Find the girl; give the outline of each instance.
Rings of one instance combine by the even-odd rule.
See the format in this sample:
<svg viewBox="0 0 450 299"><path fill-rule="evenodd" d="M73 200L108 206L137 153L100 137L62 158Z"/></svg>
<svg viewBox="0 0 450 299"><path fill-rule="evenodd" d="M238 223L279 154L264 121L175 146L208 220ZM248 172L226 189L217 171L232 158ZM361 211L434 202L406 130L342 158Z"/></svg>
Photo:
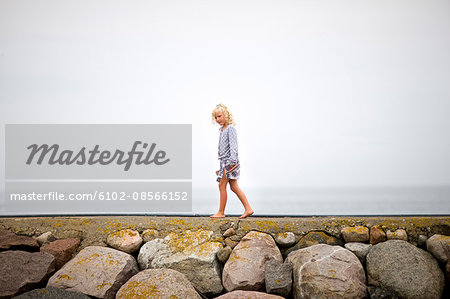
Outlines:
<svg viewBox="0 0 450 299"><path fill-rule="evenodd" d="M220 131L218 151L218 157L220 161L220 169L216 180L219 182L220 198L220 203L219 210L215 215L209 216L212 218L225 218L225 208L227 200L227 193L226 188L229 181L230 184L230 188L238 197L242 203L245 209L244 213L238 218L240 219L245 218L253 214L254 212L250 206L244 193L239 187L237 181L240 174L240 170L238 154L237 134L234 126L235 124L232 115L226 106L222 104L218 104L214 109L212 113L212 121L215 122L221 126L219 130ZM239 165L234 170L227 172L228 169L232 169L235 165Z"/></svg>

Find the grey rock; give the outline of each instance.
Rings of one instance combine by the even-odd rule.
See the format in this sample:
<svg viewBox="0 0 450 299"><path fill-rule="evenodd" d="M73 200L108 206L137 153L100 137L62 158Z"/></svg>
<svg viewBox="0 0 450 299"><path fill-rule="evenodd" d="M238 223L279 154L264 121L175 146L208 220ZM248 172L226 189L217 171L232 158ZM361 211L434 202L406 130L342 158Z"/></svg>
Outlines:
<svg viewBox="0 0 450 299"><path fill-rule="evenodd" d="M355 254L360 260L364 265L366 261L366 257L372 245L370 244L361 243L355 242L345 243L345 248L349 250Z"/></svg>
<svg viewBox="0 0 450 299"><path fill-rule="evenodd" d="M275 238L275 242L280 246L283 247L287 247L291 246L295 244L295 234L292 232L286 232L284 233L278 233Z"/></svg>
<svg viewBox="0 0 450 299"><path fill-rule="evenodd" d="M45 281L55 269L55 258L50 254L37 252L31 253L17 250L19 251L8 251L0 252L0 298L7 298L30 290L45 282Z"/></svg>
<svg viewBox="0 0 450 299"><path fill-rule="evenodd" d="M178 233L172 232L163 239L156 239L148 242L141 247L138 257L138 262L141 269L152 269L169 268L183 273L198 291L209 296L219 294L223 289L221 282L221 273L222 267L216 255L219 250L223 247L221 242L216 241L213 237L213 232L204 230L192 231L189 230Z"/></svg>
<svg viewBox="0 0 450 299"><path fill-rule="evenodd" d="M426 245L427 243L427 250L434 255L434 256L438 261L442 263L446 263L449 259L450 253L450 236L435 234L427 240Z"/></svg>
<svg viewBox="0 0 450 299"><path fill-rule="evenodd" d="M36 236L36 240L39 244L40 245L50 242L54 238L52 234L53 233L49 231L47 232L46 232L37 237Z"/></svg>
<svg viewBox="0 0 450 299"><path fill-rule="evenodd" d="M444 276L437 262L431 254L408 243L408 242L400 240L390 240L379 244L372 247L369 251L366 262L366 268L368 279L368 283L375 286L379 286L394 291L399 297L403 298L426 299L441 298L444 286Z"/></svg>
<svg viewBox="0 0 450 299"><path fill-rule="evenodd" d="M230 227L230 228L226 230L223 234L223 237L230 237L236 234L236 232L234 228L232 227Z"/></svg>
<svg viewBox="0 0 450 299"><path fill-rule="evenodd" d="M81 293L66 290L55 288L42 288L38 289L35 289L15 297L12 298L17 299L33 299L37 298L48 299L62 299L60 298L69 299L90 299L91 297Z"/></svg>
<svg viewBox="0 0 450 299"><path fill-rule="evenodd" d="M237 246L238 242L239 241L234 241L230 238L229 237L224 240L225 246L228 246L232 248L232 249Z"/></svg>
<svg viewBox="0 0 450 299"><path fill-rule="evenodd" d="M293 275L294 279L293 288L294 298L365 298L366 294L365 273L362 265L358 258L350 251L340 246L332 246L324 244L318 244L306 248L300 249L289 254L285 262L291 262L293 265Z"/></svg>
<svg viewBox="0 0 450 299"><path fill-rule="evenodd" d="M292 287L292 275L293 267L291 263L283 263L279 261L275 260L271 260L265 263L265 285L267 293L272 294L279 295L283 297L288 297Z"/></svg>
<svg viewBox="0 0 450 299"><path fill-rule="evenodd" d="M387 240L399 240L408 241L408 239L407 232L403 229L397 229L397 230L393 232L389 230L386 233Z"/></svg>
<svg viewBox="0 0 450 299"><path fill-rule="evenodd" d="M136 261L133 256L118 250L106 247L94 246L89 246L80 251L76 256L67 263L49 279L47 287L51 287L60 288L82 293L100 298L114 298L119 288L131 277L139 271Z"/></svg>
<svg viewBox="0 0 450 299"><path fill-rule="evenodd" d="M426 243L428 239L428 237L424 235L419 235L418 238L417 242L417 246L423 249L427 248L426 247Z"/></svg>
<svg viewBox="0 0 450 299"><path fill-rule="evenodd" d="M222 248L221 247L217 253L217 256L220 262L225 263L228 259L232 251L232 248L229 246L225 246L227 247Z"/></svg>
<svg viewBox="0 0 450 299"><path fill-rule="evenodd" d="M174 298L199 299L201 298L184 274L171 269L148 269L140 272L132 277L123 285L121 287L117 293L116 299L141 298Z"/></svg>

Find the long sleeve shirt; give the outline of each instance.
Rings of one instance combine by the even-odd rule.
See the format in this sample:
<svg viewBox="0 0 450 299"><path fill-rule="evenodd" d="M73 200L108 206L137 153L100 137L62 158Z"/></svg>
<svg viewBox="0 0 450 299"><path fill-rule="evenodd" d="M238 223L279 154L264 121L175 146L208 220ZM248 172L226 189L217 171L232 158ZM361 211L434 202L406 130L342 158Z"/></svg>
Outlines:
<svg viewBox="0 0 450 299"><path fill-rule="evenodd" d="M237 135L236 130L232 124L229 124L222 133L222 127L219 128L220 134L219 139L218 152L218 156L219 160L225 160L233 164L239 164Z"/></svg>

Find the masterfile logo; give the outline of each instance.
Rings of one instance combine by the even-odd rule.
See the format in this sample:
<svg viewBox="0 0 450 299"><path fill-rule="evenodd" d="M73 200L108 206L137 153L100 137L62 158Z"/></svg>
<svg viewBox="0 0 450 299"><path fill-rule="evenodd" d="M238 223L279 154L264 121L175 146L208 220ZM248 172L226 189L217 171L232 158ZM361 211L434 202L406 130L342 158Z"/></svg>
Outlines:
<svg viewBox="0 0 450 299"><path fill-rule="evenodd" d="M127 125L43 124L38 125L8 124L6 128L6 179L163 179L192 179L192 124L157 124Z"/></svg>
<svg viewBox="0 0 450 299"><path fill-rule="evenodd" d="M41 145L33 144L26 148L30 150L30 154L26 162L29 165L33 163L35 156L38 156L35 163L41 165L46 157L47 159L47 163L51 165L59 164L60 165L70 165L75 163L78 165L83 165L87 164L92 165L98 163L102 165L107 165L115 161L119 165L125 164L124 169L127 172L133 162L133 156L136 156L136 161L134 162L138 165L143 164L148 165L152 163L156 165L162 165L170 161L170 159L161 160L166 157L166 152L161 150L156 153L154 158L152 158L152 154L157 144L152 143L147 152L145 158L143 158L144 152L136 150L141 143L144 150L147 148L148 144L140 141L136 141L133 146L131 152L125 152L117 149L113 154L109 150L101 151L99 149L100 145L96 144L93 150L86 151L86 147L81 148L80 151L76 152L69 150L64 150L60 151L60 146L56 144L50 146L46 144Z"/></svg>
<svg viewBox="0 0 450 299"><path fill-rule="evenodd" d="M48 124L10 124L5 126L6 146L6 196L4 204L6 214L75 214L134 213L147 214L157 212L192 212L192 126L188 124L102 125Z"/></svg>

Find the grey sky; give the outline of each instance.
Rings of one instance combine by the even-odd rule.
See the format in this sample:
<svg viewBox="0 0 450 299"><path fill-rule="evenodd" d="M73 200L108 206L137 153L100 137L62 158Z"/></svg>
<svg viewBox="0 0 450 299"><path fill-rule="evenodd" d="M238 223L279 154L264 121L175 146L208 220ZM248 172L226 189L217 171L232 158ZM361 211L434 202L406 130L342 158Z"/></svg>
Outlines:
<svg viewBox="0 0 450 299"><path fill-rule="evenodd" d="M450 1L430 0L344 1L43 1L0 0L0 122L4 123L193 123L193 188L216 187L214 172L218 166L217 155L218 129L210 121L211 110L219 102L227 104L236 117L241 164L241 187L270 187L450 185ZM1 146L1 166L4 170L4 146ZM0 137L4 140L3 128Z"/></svg>

